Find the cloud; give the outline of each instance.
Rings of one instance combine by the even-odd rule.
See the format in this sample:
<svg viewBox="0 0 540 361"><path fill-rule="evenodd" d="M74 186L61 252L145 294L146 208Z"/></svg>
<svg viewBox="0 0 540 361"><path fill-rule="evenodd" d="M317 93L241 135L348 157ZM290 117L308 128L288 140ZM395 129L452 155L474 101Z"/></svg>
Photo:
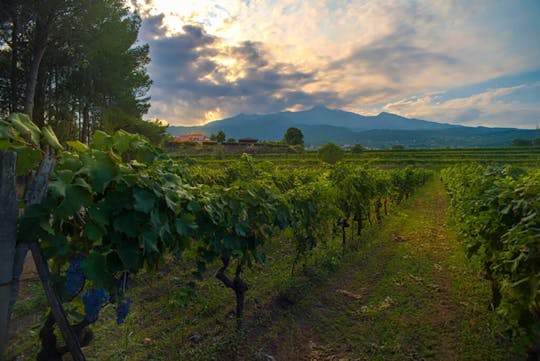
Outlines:
<svg viewBox="0 0 540 361"><path fill-rule="evenodd" d="M492 89L469 96L443 100L444 94L428 95L400 100L387 104L381 108L385 111L397 113L407 116L428 119L443 122L476 126L488 126L534 128L540 117L540 110L535 102L528 102L510 101L511 97L514 93L522 91L535 92L540 85L539 83L523 84L511 87Z"/></svg>
<svg viewBox="0 0 540 361"><path fill-rule="evenodd" d="M170 121L197 122L243 111L250 112L269 112L275 110L335 101L339 97L332 91L320 91L308 93L301 90L302 85L315 81L318 73L301 71L293 64L271 61L263 44L251 41L245 41L235 45L228 45L222 39L207 33L202 26L192 25L184 25L182 33L170 37L164 36L163 16L151 17L145 24L142 31L143 39L152 37L150 55L153 60L148 69L156 87L152 90L152 115Z"/></svg>
<svg viewBox="0 0 540 361"><path fill-rule="evenodd" d="M515 83L480 88L466 94L465 86L540 68L540 37L537 28L537 19L540 14L540 3L528 0L504 3L487 0L410 1L400 0L355 1L341 0L310 1L288 0L225 0L218 2L199 0L186 0L181 3L165 0L130 0L143 17L141 40L150 44L152 62L148 70L153 80L151 117L160 117L174 124L193 124L241 113L258 113L307 108L317 103L362 113L371 113L385 109L412 116L434 115L430 119L473 124L500 124L512 112L516 112L515 122L521 124L539 107L532 102L525 104L507 99L492 108L481 102L481 95L495 89L513 87ZM511 92L515 98L521 96L522 89ZM497 116L494 109L505 115ZM447 105L444 110L438 103Z"/></svg>
<svg viewBox="0 0 540 361"><path fill-rule="evenodd" d="M350 66L355 68L357 75L375 74L386 78L390 81L396 83L401 83L412 77L417 77L423 73L426 69L431 69L441 67L445 67L457 69L460 64L459 60L451 56L440 53L434 52L426 48L412 45L410 39L415 35L414 28L403 26L394 33L354 50L352 54L331 64L329 68L332 70L339 69Z"/></svg>

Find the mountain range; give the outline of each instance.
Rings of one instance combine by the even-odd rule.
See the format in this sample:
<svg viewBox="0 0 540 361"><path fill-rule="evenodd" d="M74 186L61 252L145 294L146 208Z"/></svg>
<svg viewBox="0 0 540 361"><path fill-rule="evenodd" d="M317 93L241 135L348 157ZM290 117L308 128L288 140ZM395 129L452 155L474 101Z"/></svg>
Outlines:
<svg viewBox="0 0 540 361"><path fill-rule="evenodd" d="M365 116L337 109L330 109L324 106L316 106L308 110L295 112L288 111L266 114L241 114L228 118L210 122L201 126L170 126L168 130L171 135L175 135L194 132L201 132L208 136L221 130L225 132L227 137L236 139L248 137L264 140L281 140L288 127L298 127L304 135L304 142L307 147L317 147L330 141L342 145L360 144L370 148L387 148L398 144L413 148L450 147L486 147L509 146L514 138L534 139L536 135L534 130L506 128L471 127L403 117L395 114L383 112L375 116Z"/></svg>

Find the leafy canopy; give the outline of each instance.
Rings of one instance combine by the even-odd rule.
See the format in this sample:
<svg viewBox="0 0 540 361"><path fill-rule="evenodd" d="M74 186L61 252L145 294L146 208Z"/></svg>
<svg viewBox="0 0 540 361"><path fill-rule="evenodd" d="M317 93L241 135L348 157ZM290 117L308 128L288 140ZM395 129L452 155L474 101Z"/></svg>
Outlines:
<svg viewBox="0 0 540 361"><path fill-rule="evenodd" d="M304 143L304 138L303 134L300 129L293 127L291 127L287 129L283 140L286 144L291 145L303 145Z"/></svg>
<svg viewBox="0 0 540 361"><path fill-rule="evenodd" d="M340 161L344 156L344 152L342 148L338 146L333 143L329 142L320 148L318 153L321 160L325 162L330 164L334 164Z"/></svg>

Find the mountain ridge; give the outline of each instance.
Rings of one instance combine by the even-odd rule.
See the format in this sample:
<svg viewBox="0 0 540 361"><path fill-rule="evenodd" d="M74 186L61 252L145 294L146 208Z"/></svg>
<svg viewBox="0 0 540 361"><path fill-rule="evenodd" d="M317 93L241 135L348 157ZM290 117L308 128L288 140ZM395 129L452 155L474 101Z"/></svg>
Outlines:
<svg viewBox="0 0 540 361"><path fill-rule="evenodd" d="M410 147L420 147L501 146L511 145L512 139L521 137L534 138L534 130L528 130L509 128L467 127L467 126L436 122L414 118L408 118L392 113L382 112L377 115L366 116L338 109L331 109L320 104L309 109L295 112L288 111L265 114L239 114L235 116L210 122L201 126L169 126L169 134L175 135L193 132L201 132L207 135L223 130L229 138L237 138L252 137L261 140L281 140L287 128L296 126L303 132L306 146L319 146L330 141L342 145L360 144L375 148L386 147L398 144Z"/></svg>

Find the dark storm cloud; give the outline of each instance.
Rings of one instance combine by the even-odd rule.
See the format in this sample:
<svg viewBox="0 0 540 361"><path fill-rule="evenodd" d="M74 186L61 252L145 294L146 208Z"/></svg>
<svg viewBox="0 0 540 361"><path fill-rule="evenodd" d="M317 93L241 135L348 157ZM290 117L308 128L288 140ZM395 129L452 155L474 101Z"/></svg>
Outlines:
<svg viewBox="0 0 540 361"><path fill-rule="evenodd" d="M208 58L218 54L210 46L216 42L216 38L203 32L201 28L189 25L183 27L184 33L180 36L167 38L163 36L164 29L161 28L162 16L147 18L143 24L142 34L142 40L150 42L150 54L152 61L149 67L149 72L155 83L159 84L160 89L166 89L172 87L179 82L190 82L194 81L199 77L213 72L217 65Z"/></svg>
<svg viewBox="0 0 540 361"><path fill-rule="evenodd" d="M248 60L250 64L260 67L264 67L268 65L268 61L261 54L260 48L261 44L256 42L250 41L243 41L239 47L233 47L231 50L233 54L237 56Z"/></svg>
<svg viewBox="0 0 540 361"><path fill-rule="evenodd" d="M142 26L141 31L139 35L140 39L145 42L149 42L155 37L163 35L163 29L162 27L164 15L163 14L156 16L151 16L145 17L143 23L142 21Z"/></svg>
<svg viewBox="0 0 540 361"><path fill-rule="evenodd" d="M165 37L161 26L162 16L145 19L142 31L142 39L150 43L150 54L152 61L148 68L154 84L151 94L153 102L158 102L174 104L175 100L180 100L191 107L191 116L197 115L202 121L206 110L219 108L228 115L233 115L241 111L256 112L270 112L293 106L310 106L314 104L334 104L339 100L336 93L327 91L308 93L298 90L304 85L316 81L317 73L301 71L291 64L272 62L261 43L250 41L245 41L233 46L224 45L222 40L205 32L202 26L187 25L183 27L183 33L170 37ZM218 57L235 60L240 66L241 76L234 80L228 79L229 73L225 66L214 59ZM188 119L169 119L174 122Z"/></svg>

